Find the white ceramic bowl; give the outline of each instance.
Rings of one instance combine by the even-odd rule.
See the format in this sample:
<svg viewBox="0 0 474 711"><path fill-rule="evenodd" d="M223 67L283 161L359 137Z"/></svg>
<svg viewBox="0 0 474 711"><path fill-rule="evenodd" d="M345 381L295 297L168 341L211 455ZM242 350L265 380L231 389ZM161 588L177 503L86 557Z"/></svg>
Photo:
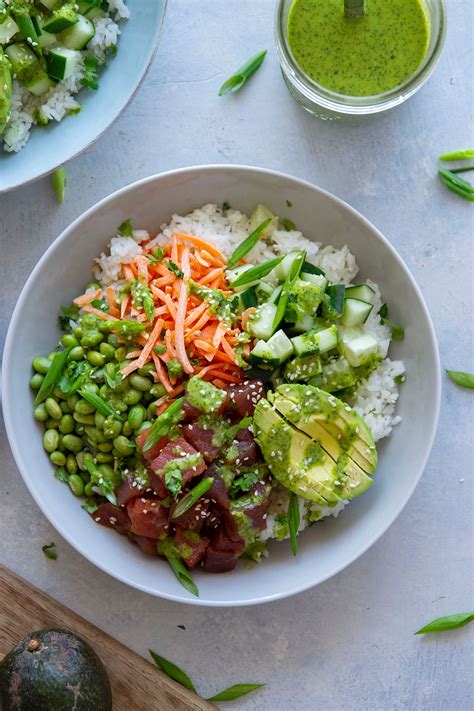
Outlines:
<svg viewBox="0 0 474 711"><path fill-rule="evenodd" d="M320 583L345 568L371 546L394 521L410 497L422 473L432 445L438 418L440 394L440 366L432 322L419 290L404 263L384 237L355 210L328 193L301 180L268 170L237 166L208 166L183 169L148 178L125 188L98 203L77 220L51 245L31 274L16 305L7 336L3 365L3 401L6 429L17 465L33 497L52 524L76 549L98 567L126 583L154 595L193 604L231 606L259 603L288 596ZM281 216L290 217L309 238L339 246L348 244L361 268L360 278L370 277L380 284L394 320L405 325L405 341L392 345L391 356L405 360L407 377L396 411L404 418L388 440L382 440L379 448L380 462L372 489L352 502L338 518L315 525L301 536L297 558L292 556L288 542L270 544L270 557L250 571L240 564L233 572L220 575L195 572L201 598L194 598L180 586L164 561L148 558L116 533L93 522L67 488L53 478L51 464L42 446L42 426L32 418L32 393L28 385L33 357L49 353L59 337L56 322L57 309L81 292L90 277L91 259L100 253L123 220L130 217L135 226L155 230L175 212L182 213L208 202L226 202L245 211L251 211L259 201Z"/></svg>
<svg viewBox="0 0 474 711"><path fill-rule="evenodd" d="M85 89L78 94L78 100L85 106L79 115L64 119L59 124L53 121L45 128L32 127L30 140L19 153L6 153L0 146L0 194L33 181L48 174L92 145L108 128L129 104L144 77L156 51L168 0L127 0L131 18L120 23L121 33L119 38L117 55L101 73L98 92Z"/></svg>

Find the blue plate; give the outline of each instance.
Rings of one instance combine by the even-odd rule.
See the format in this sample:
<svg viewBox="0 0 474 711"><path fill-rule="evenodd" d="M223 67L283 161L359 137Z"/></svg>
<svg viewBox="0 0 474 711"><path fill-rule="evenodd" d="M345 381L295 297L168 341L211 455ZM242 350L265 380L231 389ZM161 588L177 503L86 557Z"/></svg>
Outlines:
<svg viewBox="0 0 474 711"><path fill-rule="evenodd" d="M33 127L30 140L19 153L6 153L0 147L0 194L26 184L48 174L92 145L118 117L132 99L152 61L157 48L166 8L167 0L128 0L127 4L130 10L130 19L122 22L117 55L101 73L99 90L95 92L84 88L78 95L78 99L83 105L83 110L77 116L66 118L59 124L53 121L45 128Z"/></svg>

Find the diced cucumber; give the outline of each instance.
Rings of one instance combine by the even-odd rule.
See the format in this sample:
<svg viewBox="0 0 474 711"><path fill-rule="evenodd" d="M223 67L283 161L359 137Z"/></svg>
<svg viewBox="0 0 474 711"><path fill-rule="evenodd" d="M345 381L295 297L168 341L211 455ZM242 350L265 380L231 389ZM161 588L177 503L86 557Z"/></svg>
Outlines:
<svg viewBox="0 0 474 711"><path fill-rule="evenodd" d="M338 330L336 324L325 329L309 331L301 335L291 339L297 356L304 356L316 353L324 353L336 347L338 343Z"/></svg>
<svg viewBox="0 0 474 711"><path fill-rule="evenodd" d="M271 222L265 230L265 235L271 235L278 227L278 218L267 208L264 205L258 204L251 216L249 225L250 233L254 231L261 223L270 218Z"/></svg>
<svg viewBox="0 0 474 711"><path fill-rule="evenodd" d="M324 315L330 318L337 317L342 314L344 309L345 287L344 285L336 284L330 284L326 290L328 300L323 311Z"/></svg>
<svg viewBox="0 0 474 711"><path fill-rule="evenodd" d="M226 277L229 284L237 293L247 290L251 286L257 285L260 282L256 281L249 282L241 286L235 287L232 287L233 284L242 274L254 268L254 265L250 264L245 264L233 268L226 271Z"/></svg>
<svg viewBox="0 0 474 711"><path fill-rule="evenodd" d="M22 38L28 42L32 48L36 48L36 51L41 57L42 53L41 48L39 45L39 39L35 24L33 21L32 17L25 12L19 12L14 15Z"/></svg>
<svg viewBox="0 0 474 711"><path fill-rule="evenodd" d="M262 367L275 367L279 365L278 360L274 355L272 350L264 340L259 340L254 347L248 356L248 360L251 365Z"/></svg>
<svg viewBox="0 0 474 711"><path fill-rule="evenodd" d="M255 290L255 287L251 287L245 291L241 292L240 297L241 302L244 309L258 306L258 302Z"/></svg>
<svg viewBox="0 0 474 711"><path fill-rule="evenodd" d="M78 7L79 11L82 15L86 15L90 13L94 9L100 6L102 0L78 0Z"/></svg>
<svg viewBox="0 0 474 711"><path fill-rule="evenodd" d="M350 365L354 367L360 366L367 362L377 351L378 344L376 339L370 334L363 334L346 342L342 342L342 350Z"/></svg>
<svg viewBox="0 0 474 711"><path fill-rule="evenodd" d="M284 282L293 264L296 260L301 258L301 254L300 250L295 252L292 252L286 255L282 261L275 267L274 272L275 276L280 282Z"/></svg>
<svg viewBox="0 0 474 711"><path fill-rule="evenodd" d="M302 268L302 272L312 274L320 275L324 276L325 272L320 268L307 261L305 261Z"/></svg>
<svg viewBox="0 0 474 711"><path fill-rule="evenodd" d="M21 80L21 73L38 62L38 58L26 43L22 42L23 43L14 43L5 48L5 51L10 61L13 73Z"/></svg>
<svg viewBox="0 0 474 711"><path fill-rule="evenodd" d="M300 314L297 321L292 324L292 329L297 332L304 333L314 328L314 318L307 314Z"/></svg>
<svg viewBox="0 0 474 711"><path fill-rule="evenodd" d="M304 356L306 357L297 357L293 359L286 365L284 373L286 380L290 382L307 382L311 378L321 373L322 369L321 361L318 355L314 355Z"/></svg>
<svg viewBox="0 0 474 711"><path fill-rule="evenodd" d="M358 285L346 287L346 298L352 298L367 302L368 303L373 304L375 292L368 284L361 284L363 285Z"/></svg>
<svg viewBox="0 0 474 711"><path fill-rule="evenodd" d="M361 329L357 327L344 327L342 324L339 329L339 335L341 344L347 343L361 335L363 333Z"/></svg>
<svg viewBox="0 0 474 711"><path fill-rule="evenodd" d="M55 47L48 52L47 61L48 74L52 79L61 80L67 79L75 71L80 54L78 51L62 47Z"/></svg>
<svg viewBox="0 0 474 711"><path fill-rule="evenodd" d="M283 286L281 285L273 289L273 290L269 300L270 303L277 303L278 300L281 294Z"/></svg>
<svg viewBox="0 0 474 711"><path fill-rule="evenodd" d="M325 364L322 369L322 375L320 388L328 392L336 392L339 390L350 387L356 384L358 376L346 358L342 356Z"/></svg>
<svg viewBox="0 0 474 711"><path fill-rule="evenodd" d="M249 319L248 324L248 329L251 335L257 338L267 341L272 336L274 329L273 324L277 310L277 305L270 303L264 303L256 309Z"/></svg>
<svg viewBox="0 0 474 711"><path fill-rule="evenodd" d="M40 0L41 4L49 10L53 10L55 8L60 4L61 4L62 0Z"/></svg>
<svg viewBox="0 0 474 711"><path fill-rule="evenodd" d="M280 365L290 357L294 353L293 346L290 340L286 335L283 330L279 330L266 342L262 340L258 341L256 345L249 355L249 362L254 365L261 365L276 366Z"/></svg>
<svg viewBox="0 0 474 711"><path fill-rule="evenodd" d="M373 308L373 305L361 300L354 298L345 298L344 303L344 309L340 322L346 326L357 326L365 322Z"/></svg>
<svg viewBox="0 0 474 711"><path fill-rule="evenodd" d="M40 96L48 91L54 86L54 82L49 77L43 65L39 63L37 67L25 71L22 75L22 85L26 88L33 94L36 96Z"/></svg>
<svg viewBox="0 0 474 711"><path fill-rule="evenodd" d="M64 46L71 49L80 50L86 47L87 43L95 36L95 24L89 19L82 15L78 15L78 21L73 26L61 33L61 41Z"/></svg>
<svg viewBox="0 0 474 711"><path fill-rule="evenodd" d="M57 39L55 34L48 32L44 29L45 18L41 16L33 16L32 21L35 26L38 39L38 43L41 48L46 48L57 42Z"/></svg>
<svg viewBox="0 0 474 711"><path fill-rule="evenodd" d="M8 44L15 34L19 33L19 28L15 21L8 15L5 20L0 24L0 45L4 44Z"/></svg>
<svg viewBox="0 0 474 711"><path fill-rule="evenodd" d="M271 285L264 281L260 281L255 287L256 295L260 303L266 302L271 300L271 297L274 291L274 289Z"/></svg>
<svg viewBox="0 0 474 711"><path fill-rule="evenodd" d="M302 280L321 287L324 292L328 284L328 280L322 275L305 272L301 272L300 279Z"/></svg>
<svg viewBox="0 0 474 711"><path fill-rule="evenodd" d="M44 28L47 32L56 33L62 32L78 22L78 16L75 4L71 2L67 2L54 11L51 17L44 23Z"/></svg>

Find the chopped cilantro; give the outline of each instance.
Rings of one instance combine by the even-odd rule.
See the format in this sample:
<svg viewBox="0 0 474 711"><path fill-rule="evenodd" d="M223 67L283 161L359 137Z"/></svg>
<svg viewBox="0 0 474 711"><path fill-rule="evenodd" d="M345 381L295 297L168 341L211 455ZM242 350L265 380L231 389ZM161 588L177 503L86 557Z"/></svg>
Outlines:
<svg viewBox="0 0 474 711"><path fill-rule="evenodd" d="M166 346L163 344L159 344L154 347L155 354L161 355L165 353L166 351Z"/></svg>
<svg viewBox="0 0 474 711"><path fill-rule="evenodd" d="M42 546L42 550L45 556L50 559L52 560L56 560L58 556L55 548L55 544L53 541L52 543Z"/></svg>
<svg viewBox="0 0 474 711"><path fill-rule="evenodd" d="M166 263L167 267L179 278L183 278L184 274L180 268L173 262L173 261L169 260Z"/></svg>
<svg viewBox="0 0 474 711"><path fill-rule="evenodd" d="M177 358L173 358L166 364L168 372L172 377L180 377L183 373L183 368L181 364Z"/></svg>
<svg viewBox="0 0 474 711"><path fill-rule="evenodd" d="M165 253L164 249L161 247L157 247L159 248L154 249L152 253L147 255L147 259L153 264L158 264L163 260Z"/></svg>
<svg viewBox="0 0 474 711"><path fill-rule="evenodd" d="M127 219L119 226L117 231L118 235L122 236L133 237L133 230L130 219Z"/></svg>
<svg viewBox="0 0 474 711"><path fill-rule="evenodd" d="M70 307L66 306L62 306L58 318L58 324L61 330L66 331L71 330L70 320L76 320L79 315L79 307L74 305Z"/></svg>
<svg viewBox="0 0 474 711"><path fill-rule="evenodd" d="M84 59L84 75L80 81L82 85L94 90L98 90L98 84L96 80L98 77L98 73L97 68L103 64L98 57L93 54L88 54Z"/></svg>

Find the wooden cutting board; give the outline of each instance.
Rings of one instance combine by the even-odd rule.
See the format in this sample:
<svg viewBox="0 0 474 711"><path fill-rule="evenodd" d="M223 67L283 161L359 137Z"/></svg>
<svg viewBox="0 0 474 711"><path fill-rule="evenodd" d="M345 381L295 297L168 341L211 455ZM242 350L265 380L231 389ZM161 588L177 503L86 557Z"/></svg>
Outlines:
<svg viewBox="0 0 474 711"><path fill-rule="evenodd" d="M58 627L70 630L91 644L102 660L107 669L112 686L114 711L215 711L215 707L170 679L150 663L99 629L13 573L0 565L0 658L29 633L47 627Z"/></svg>

